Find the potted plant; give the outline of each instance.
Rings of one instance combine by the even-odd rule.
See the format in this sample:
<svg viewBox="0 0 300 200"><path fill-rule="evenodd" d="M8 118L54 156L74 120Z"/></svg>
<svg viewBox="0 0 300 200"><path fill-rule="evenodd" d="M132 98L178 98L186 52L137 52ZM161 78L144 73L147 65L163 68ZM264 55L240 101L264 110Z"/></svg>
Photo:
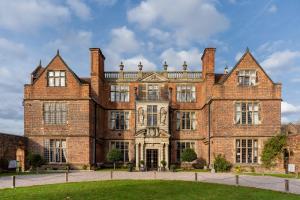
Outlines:
<svg viewBox="0 0 300 200"><path fill-rule="evenodd" d="M172 172L176 172L176 166L177 165L173 164L171 166L170 164L170 169Z"/></svg>
<svg viewBox="0 0 300 200"><path fill-rule="evenodd" d="M161 163L162 167L162 171L165 171L165 166L166 168L167 162L164 160L162 160Z"/></svg>
<svg viewBox="0 0 300 200"><path fill-rule="evenodd" d="M140 163L140 171L145 171L144 162L144 160L141 160Z"/></svg>
<svg viewBox="0 0 300 200"><path fill-rule="evenodd" d="M133 170L133 164L129 162L127 165L128 169L128 172L132 172Z"/></svg>

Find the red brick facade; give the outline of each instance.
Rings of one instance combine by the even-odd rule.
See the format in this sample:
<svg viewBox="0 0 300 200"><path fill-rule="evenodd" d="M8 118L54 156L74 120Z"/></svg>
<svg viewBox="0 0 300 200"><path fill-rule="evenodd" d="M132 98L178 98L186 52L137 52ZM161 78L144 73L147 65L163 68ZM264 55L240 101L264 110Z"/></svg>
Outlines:
<svg viewBox="0 0 300 200"><path fill-rule="evenodd" d="M45 67L39 66L32 74L32 83L25 85L24 94L25 134L29 139L29 150L44 155L45 151L45 139L66 139L66 162L74 166L91 165L105 161L106 154L115 142L126 142L128 153L128 161L136 161L137 168L140 160L147 160L149 149L158 149L158 168L161 160L166 160L168 164L177 162L178 142L191 142L199 158L203 158L209 165L213 162L215 154L223 154L231 163L236 164L236 139L248 139L257 140L258 147L258 161L250 165L260 165L259 155L262 150L264 142L267 138L274 135L280 131L281 107L281 84L274 83L248 50L236 65L229 73L221 74L215 74L215 48L206 48L202 57L202 71L191 72L187 70L172 72L166 70L155 72L145 72L141 69L134 72L127 72L126 68L116 72L104 72L104 57L100 49L91 48L91 78L79 78L66 64L59 54ZM256 102L259 107L259 123L253 124L236 124L236 102ZM45 123L44 102L64 102L67 106L67 112L66 123L59 125L54 124L49 125ZM176 130L178 112L195 112L195 130ZM128 130L111 130L112 111L128 111ZM111 85L123 85L129 87L129 102L111 102ZM158 85L160 96L166 90L168 94L166 99L140 100L139 96L142 91L142 85L148 88L147 93L151 92L148 85ZM178 85L192 85L195 89L195 102L179 102L177 98ZM65 71L66 85L62 87L52 87L48 85L47 74L51 71ZM256 77L254 85L244 86L239 85L238 74L240 70L255 71ZM147 105L156 105L158 110L156 117L157 123L156 127L147 127ZM141 109L141 114L137 111Z"/></svg>

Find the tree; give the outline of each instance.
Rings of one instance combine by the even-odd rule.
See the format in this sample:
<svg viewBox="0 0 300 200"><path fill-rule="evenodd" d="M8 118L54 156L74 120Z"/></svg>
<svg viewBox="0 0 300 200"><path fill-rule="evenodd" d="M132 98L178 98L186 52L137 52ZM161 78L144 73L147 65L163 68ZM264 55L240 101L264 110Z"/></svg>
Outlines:
<svg viewBox="0 0 300 200"><path fill-rule="evenodd" d="M113 162L114 166L114 171L115 169L115 164L116 162L121 160L122 158L122 154L120 150L116 149L113 149L109 151L107 155L107 160L111 162Z"/></svg>
<svg viewBox="0 0 300 200"><path fill-rule="evenodd" d="M195 151L194 150L190 148L186 148L186 150L185 148L181 155L181 160L184 162L191 162L195 160L196 158L197 160L197 155Z"/></svg>
<svg viewBox="0 0 300 200"><path fill-rule="evenodd" d="M275 161L278 156L282 155L283 152L287 142L287 136L284 134L279 134L267 140L267 141L264 146L262 153L261 160L263 164L266 168L269 168L275 165L274 161Z"/></svg>

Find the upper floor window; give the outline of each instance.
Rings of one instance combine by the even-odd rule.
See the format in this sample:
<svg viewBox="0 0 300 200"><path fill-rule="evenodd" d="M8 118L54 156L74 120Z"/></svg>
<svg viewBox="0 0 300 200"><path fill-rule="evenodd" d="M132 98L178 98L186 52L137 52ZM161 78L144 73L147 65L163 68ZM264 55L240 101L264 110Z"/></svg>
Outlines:
<svg viewBox="0 0 300 200"><path fill-rule="evenodd" d="M111 111L110 115L110 119L111 129L114 130L128 130L129 128L129 112L125 111Z"/></svg>
<svg viewBox="0 0 300 200"><path fill-rule="evenodd" d="M237 139L236 142L236 163L257 163L258 161L258 141L255 139Z"/></svg>
<svg viewBox="0 0 300 200"><path fill-rule="evenodd" d="M120 159L124 162L128 162L129 160L129 142L117 141L112 141L111 144L111 149L116 149L120 150L122 155L122 159Z"/></svg>
<svg viewBox="0 0 300 200"><path fill-rule="evenodd" d="M235 120L236 124L259 124L260 122L260 104L257 102L239 102L235 104L236 108L235 109Z"/></svg>
<svg viewBox="0 0 300 200"><path fill-rule="evenodd" d="M157 85L148 85L148 100L157 100L159 97L159 86Z"/></svg>
<svg viewBox="0 0 300 200"><path fill-rule="evenodd" d="M179 163L181 160L181 155L184 150L188 148L191 149L195 149L195 143L193 142L177 142L176 154L176 158Z"/></svg>
<svg viewBox="0 0 300 200"><path fill-rule="evenodd" d="M177 112L176 115L177 115L176 118L177 119L176 124L176 130L195 130L196 126L196 123L195 112Z"/></svg>
<svg viewBox="0 0 300 200"><path fill-rule="evenodd" d="M65 163L67 159L67 149L66 140L64 139L46 139L44 143L44 158L47 162L54 163Z"/></svg>
<svg viewBox="0 0 300 200"><path fill-rule="evenodd" d="M256 84L257 80L256 71L254 70L240 70L238 73L238 81L239 85L246 86L252 86Z"/></svg>
<svg viewBox="0 0 300 200"><path fill-rule="evenodd" d="M50 102L48 103L44 103L44 123L47 124L66 124L67 112L67 107L65 103L55 102Z"/></svg>
<svg viewBox="0 0 300 200"><path fill-rule="evenodd" d="M129 102L129 86L127 85L111 85L110 96L112 97L110 98L111 102Z"/></svg>
<svg viewBox="0 0 300 200"><path fill-rule="evenodd" d="M66 75L65 71L48 71L48 86L53 87L64 87L66 84Z"/></svg>
<svg viewBox="0 0 300 200"><path fill-rule="evenodd" d="M147 108L147 126L157 126L157 106L155 105L148 105Z"/></svg>
<svg viewBox="0 0 300 200"><path fill-rule="evenodd" d="M177 91L176 89L177 95L177 101L180 102L195 102L196 100L196 93L195 86L189 85L179 85L181 86L177 86Z"/></svg>

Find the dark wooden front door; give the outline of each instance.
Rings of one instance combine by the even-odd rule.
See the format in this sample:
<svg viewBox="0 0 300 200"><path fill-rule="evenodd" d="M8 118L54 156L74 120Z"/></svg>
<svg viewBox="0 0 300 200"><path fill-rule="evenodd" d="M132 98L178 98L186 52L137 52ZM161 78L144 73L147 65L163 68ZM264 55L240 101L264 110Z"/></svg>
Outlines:
<svg viewBox="0 0 300 200"><path fill-rule="evenodd" d="M156 149L147 149L146 152L146 162L147 170L157 170L158 166L158 150Z"/></svg>

